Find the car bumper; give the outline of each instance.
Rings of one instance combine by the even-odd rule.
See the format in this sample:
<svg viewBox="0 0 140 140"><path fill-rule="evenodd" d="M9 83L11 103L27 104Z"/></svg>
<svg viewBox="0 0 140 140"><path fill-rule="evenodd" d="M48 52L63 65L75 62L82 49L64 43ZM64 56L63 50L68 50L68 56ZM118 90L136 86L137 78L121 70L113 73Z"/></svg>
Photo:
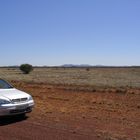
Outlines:
<svg viewBox="0 0 140 140"><path fill-rule="evenodd" d="M34 106L34 101L27 101L29 102L15 104L11 104L0 106L0 116L8 116L22 114L31 112Z"/></svg>

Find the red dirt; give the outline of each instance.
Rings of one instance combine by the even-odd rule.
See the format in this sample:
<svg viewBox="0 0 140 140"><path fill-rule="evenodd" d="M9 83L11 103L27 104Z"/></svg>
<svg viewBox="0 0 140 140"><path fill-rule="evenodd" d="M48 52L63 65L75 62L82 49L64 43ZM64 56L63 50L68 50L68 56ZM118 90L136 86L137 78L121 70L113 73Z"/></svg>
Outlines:
<svg viewBox="0 0 140 140"><path fill-rule="evenodd" d="M18 118L13 118L1 120L0 125L0 140L20 140L24 139L29 140L35 139L34 140L71 140L140 140L140 90L128 89L124 92L120 91L114 89L115 93L113 90L102 92L81 91L77 90L67 90L71 88L71 87L58 86L43 84L16 83L15 84L17 88L23 89L27 92L31 93L35 101L36 105L32 113L28 115L27 114L28 118L21 120Z"/></svg>

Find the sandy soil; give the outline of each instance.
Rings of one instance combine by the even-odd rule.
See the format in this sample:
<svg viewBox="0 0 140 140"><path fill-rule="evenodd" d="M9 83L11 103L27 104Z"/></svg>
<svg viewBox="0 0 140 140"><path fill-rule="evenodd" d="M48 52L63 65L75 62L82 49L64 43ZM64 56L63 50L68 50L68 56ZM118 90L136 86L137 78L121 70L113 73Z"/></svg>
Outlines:
<svg viewBox="0 0 140 140"><path fill-rule="evenodd" d="M44 83L38 84L24 83L20 83L14 82L14 85L18 88L30 93L31 93L35 101L36 105L32 113L28 114L26 118L22 118L16 117L1 119L0 122L0 140L35 140L92 140L140 140L140 89L128 89L124 91L120 90L113 89L104 91L92 91L78 90L78 88L73 88L66 86L53 85L49 85Z"/></svg>

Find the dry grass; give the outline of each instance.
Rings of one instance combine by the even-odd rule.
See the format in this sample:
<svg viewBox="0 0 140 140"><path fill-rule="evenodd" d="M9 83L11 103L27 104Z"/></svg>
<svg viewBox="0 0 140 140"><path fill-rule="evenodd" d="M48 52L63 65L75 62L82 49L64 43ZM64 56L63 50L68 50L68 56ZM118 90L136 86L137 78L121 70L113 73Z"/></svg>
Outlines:
<svg viewBox="0 0 140 140"><path fill-rule="evenodd" d="M73 85L101 87L126 87L139 88L140 86L140 68L90 68L87 72L87 69L85 68L35 68L33 72L32 73L28 75L24 74L21 73L20 70L12 68L0 68L0 77L10 81L14 80L15 81L33 82L40 83L54 84L65 85Z"/></svg>

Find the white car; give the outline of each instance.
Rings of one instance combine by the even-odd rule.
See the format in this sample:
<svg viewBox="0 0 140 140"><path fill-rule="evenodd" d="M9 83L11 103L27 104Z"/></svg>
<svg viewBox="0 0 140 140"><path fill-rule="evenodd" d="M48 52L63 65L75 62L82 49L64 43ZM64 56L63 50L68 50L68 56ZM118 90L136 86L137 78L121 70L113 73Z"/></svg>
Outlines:
<svg viewBox="0 0 140 140"><path fill-rule="evenodd" d="M25 115L27 113L31 112L34 105L34 102L32 96L22 91L18 90L12 86L7 82L2 79L0 79L0 116L6 116L22 114Z"/></svg>

